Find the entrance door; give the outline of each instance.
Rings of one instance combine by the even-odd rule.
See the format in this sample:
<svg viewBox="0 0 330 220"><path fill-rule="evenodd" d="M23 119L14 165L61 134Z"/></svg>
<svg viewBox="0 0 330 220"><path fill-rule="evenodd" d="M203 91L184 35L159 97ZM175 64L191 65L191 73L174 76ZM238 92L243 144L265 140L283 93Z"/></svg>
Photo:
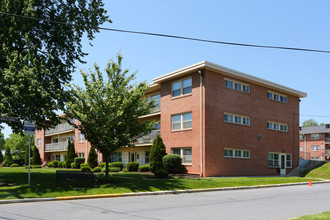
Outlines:
<svg viewBox="0 0 330 220"><path fill-rule="evenodd" d="M129 162L136 162L136 153L134 152L129 152Z"/></svg>
<svg viewBox="0 0 330 220"><path fill-rule="evenodd" d="M285 154L281 154L280 157L280 174L282 175L286 175L286 156Z"/></svg>

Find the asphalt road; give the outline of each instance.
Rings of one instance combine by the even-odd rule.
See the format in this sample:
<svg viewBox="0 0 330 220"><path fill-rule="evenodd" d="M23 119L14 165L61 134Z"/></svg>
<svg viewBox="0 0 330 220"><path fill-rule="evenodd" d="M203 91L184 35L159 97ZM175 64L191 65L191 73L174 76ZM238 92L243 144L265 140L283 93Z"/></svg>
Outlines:
<svg viewBox="0 0 330 220"><path fill-rule="evenodd" d="M242 190L211 192L168 195L146 196L114 198L61 201L12 204L0 205L0 219L8 220L17 219L96 219L236 219L285 219L323 212L330 211L330 183L323 184L314 184L312 187L307 185Z"/></svg>

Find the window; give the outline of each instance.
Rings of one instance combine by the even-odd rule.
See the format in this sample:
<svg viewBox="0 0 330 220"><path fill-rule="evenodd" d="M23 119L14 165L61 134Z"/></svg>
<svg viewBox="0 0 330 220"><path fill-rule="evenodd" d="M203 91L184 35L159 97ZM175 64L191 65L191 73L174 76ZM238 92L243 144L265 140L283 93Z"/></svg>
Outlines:
<svg viewBox="0 0 330 220"><path fill-rule="evenodd" d="M145 154L145 163L149 163L150 151L146 151Z"/></svg>
<svg viewBox="0 0 330 220"><path fill-rule="evenodd" d="M303 151L303 146L300 146L299 149L301 151Z"/></svg>
<svg viewBox="0 0 330 220"><path fill-rule="evenodd" d="M322 144L321 146L321 150L324 150L324 145Z"/></svg>
<svg viewBox="0 0 330 220"><path fill-rule="evenodd" d="M299 140L302 141L303 139L303 135L299 135Z"/></svg>
<svg viewBox="0 0 330 220"><path fill-rule="evenodd" d="M320 139L320 134L311 134L311 138L312 140L316 140Z"/></svg>
<svg viewBox="0 0 330 220"><path fill-rule="evenodd" d="M110 163L115 162L122 162L122 152L113 152L115 153L110 154L110 159L109 157Z"/></svg>
<svg viewBox="0 0 330 220"><path fill-rule="evenodd" d="M245 125L250 125L250 118L246 116L237 115L229 113L224 113L224 121L226 122Z"/></svg>
<svg viewBox="0 0 330 220"><path fill-rule="evenodd" d="M189 148L172 148L172 154L176 154L181 156L182 158L182 163L185 164L192 164L192 149L191 147Z"/></svg>
<svg viewBox="0 0 330 220"><path fill-rule="evenodd" d="M148 101L154 100L154 108L156 108L160 106L160 101L161 97L160 94L155 94L157 95L153 95L149 97L148 96Z"/></svg>
<svg viewBox="0 0 330 220"><path fill-rule="evenodd" d="M312 161L313 160L319 161L319 157L311 157Z"/></svg>
<svg viewBox="0 0 330 220"><path fill-rule="evenodd" d="M185 113L176 115L172 115L172 130L179 130L188 129L192 128L192 114L191 112L189 113Z"/></svg>
<svg viewBox="0 0 330 220"><path fill-rule="evenodd" d="M229 149L225 148L224 151L224 157L233 158L240 158L249 159L250 157L250 152L249 150L233 149Z"/></svg>
<svg viewBox="0 0 330 220"><path fill-rule="evenodd" d="M84 142L85 140L84 133L83 135L80 131L78 134L78 142Z"/></svg>
<svg viewBox="0 0 330 220"><path fill-rule="evenodd" d="M274 130L286 132L288 131L288 125L283 123L274 122L270 121L268 121L267 124L267 128L271 130Z"/></svg>
<svg viewBox="0 0 330 220"><path fill-rule="evenodd" d="M279 154L273 153L268 153L268 167L279 167Z"/></svg>
<svg viewBox="0 0 330 220"><path fill-rule="evenodd" d="M250 86L247 84L232 80L228 79L224 79L224 87L228 88L233 89L247 93L251 92L250 91Z"/></svg>
<svg viewBox="0 0 330 220"><path fill-rule="evenodd" d="M58 143L58 138L54 138L52 142L54 143Z"/></svg>
<svg viewBox="0 0 330 220"><path fill-rule="evenodd" d="M78 153L79 158L80 157L84 157L84 153Z"/></svg>
<svg viewBox="0 0 330 220"><path fill-rule="evenodd" d="M284 103L287 103L287 96L285 95L280 94L272 91L268 91L267 94L268 99L274 100L277 101Z"/></svg>
<svg viewBox="0 0 330 220"><path fill-rule="evenodd" d="M286 157L286 167L288 168L292 168L292 158L291 154L287 154Z"/></svg>
<svg viewBox="0 0 330 220"><path fill-rule="evenodd" d="M319 146L311 146L311 151L319 151Z"/></svg>
<svg viewBox="0 0 330 220"><path fill-rule="evenodd" d="M192 93L192 78L187 78L189 79L186 79L172 83L172 97L175 97Z"/></svg>
<svg viewBox="0 0 330 220"><path fill-rule="evenodd" d="M58 154L57 155L53 155L52 157L54 162L55 161L60 161L60 155Z"/></svg>
<svg viewBox="0 0 330 220"><path fill-rule="evenodd" d="M37 139L37 147L41 147L42 143L42 139L40 138L41 139Z"/></svg>

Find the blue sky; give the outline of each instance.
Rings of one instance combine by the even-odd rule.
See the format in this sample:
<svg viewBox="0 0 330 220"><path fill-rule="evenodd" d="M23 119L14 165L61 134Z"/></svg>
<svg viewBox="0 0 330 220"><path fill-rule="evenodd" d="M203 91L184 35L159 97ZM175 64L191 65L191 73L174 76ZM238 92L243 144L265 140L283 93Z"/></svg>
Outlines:
<svg viewBox="0 0 330 220"><path fill-rule="evenodd" d="M104 24L103 27L168 34L221 41L268 45L330 50L330 22L330 1L308 1L301 0L279 1L225 1L169 0L165 1L145 0L134 1L130 0L112 1L106 0L105 4L111 19L113 23ZM109 60L115 57L119 51L124 57L123 67L130 67L131 71L138 71L137 80L151 82L151 79L183 67L205 60L290 87L307 93L308 97L302 99L300 105L301 122L311 118L319 122L330 123L330 117L315 117L302 115L325 116L330 116L330 102L327 98L330 79L330 54L254 48L232 46L166 38L105 31L101 31L92 42L93 48L85 40L82 49L90 54L85 58L87 64L77 63L77 72L73 73L73 82L82 85L79 69L89 70L96 62L103 70ZM7 137L11 130L6 128L3 132Z"/></svg>

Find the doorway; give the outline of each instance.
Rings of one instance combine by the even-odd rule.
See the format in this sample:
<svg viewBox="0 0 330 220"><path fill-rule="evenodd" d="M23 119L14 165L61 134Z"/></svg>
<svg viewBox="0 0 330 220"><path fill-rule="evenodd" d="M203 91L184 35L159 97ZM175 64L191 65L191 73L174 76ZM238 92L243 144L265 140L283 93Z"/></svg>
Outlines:
<svg viewBox="0 0 330 220"><path fill-rule="evenodd" d="M286 154L280 154L280 175L286 175Z"/></svg>
<svg viewBox="0 0 330 220"><path fill-rule="evenodd" d="M136 162L136 152L129 152L129 162Z"/></svg>

